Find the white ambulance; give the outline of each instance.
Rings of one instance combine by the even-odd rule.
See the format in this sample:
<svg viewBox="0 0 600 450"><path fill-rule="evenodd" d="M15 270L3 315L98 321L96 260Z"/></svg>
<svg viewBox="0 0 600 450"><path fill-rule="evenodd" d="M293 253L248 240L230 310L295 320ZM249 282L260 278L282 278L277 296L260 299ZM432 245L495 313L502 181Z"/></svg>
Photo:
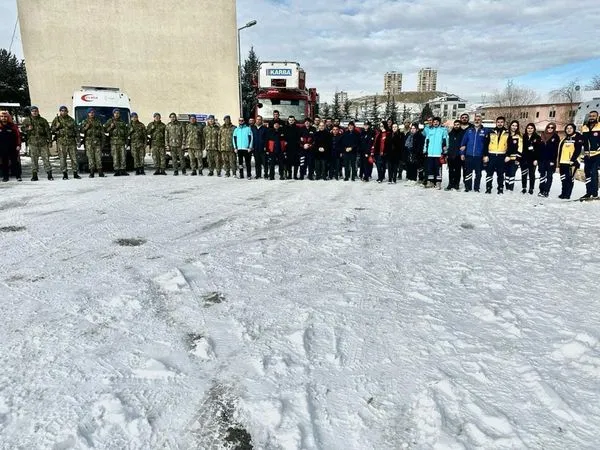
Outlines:
<svg viewBox="0 0 600 450"><path fill-rule="evenodd" d="M93 108L95 111L95 115L103 125L112 117L115 108L120 110L122 120L129 124L131 111L130 100L127 94L123 92L118 88L90 86L82 86L80 90L74 92L72 99L73 101L73 112L74 118L78 127L87 117L88 111ZM105 137L102 152L103 169L107 170L112 170L112 159L109 140ZM88 166L87 157L82 141L78 146L78 162L80 171L88 171ZM126 157L126 170L133 170L133 159L129 148L127 148Z"/></svg>

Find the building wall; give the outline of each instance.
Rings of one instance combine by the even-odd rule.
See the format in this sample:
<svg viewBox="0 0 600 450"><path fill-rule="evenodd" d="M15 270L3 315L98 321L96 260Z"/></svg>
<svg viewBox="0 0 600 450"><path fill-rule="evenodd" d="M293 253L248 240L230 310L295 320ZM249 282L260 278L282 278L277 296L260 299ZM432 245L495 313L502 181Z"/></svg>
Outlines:
<svg viewBox="0 0 600 450"><path fill-rule="evenodd" d="M429 68L424 68L419 71L418 76L418 83L417 90L420 92L428 92L437 90L437 70Z"/></svg>
<svg viewBox="0 0 600 450"><path fill-rule="evenodd" d="M399 94L402 90L402 73L394 72L387 72L384 76L384 95L390 94L391 95L395 95Z"/></svg>
<svg viewBox="0 0 600 450"><path fill-rule="evenodd" d="M485 120L494 120L500 116L506 117L507 121L515 119L519 121L522 131L528 123L535 123L538 132L542 132L549 123L554 122L557 124L557 129L561 134L567 124L574 121L574 116L579 104L562 104L543 104L508 107L484 107L479 112Z"/></svg>
<svg viewBox="0 0 600 450"><path fill-rule="evenodd" d="M73 92L83 85L119 87L130 96L133 109L137 111L142 121L151 121L153 112L161 112L163 117L171 112L182 113L213 113L221 119L224 114L239 115L237 60L237 32L235 0L221 0L217 3L206 0L179 0L175 2L149 2L145 0L104 0L99 2L75 0L17 0L21 33L31 93L32 103L40 107L42 116L52 117L61 104L71 105Z"/></svg>

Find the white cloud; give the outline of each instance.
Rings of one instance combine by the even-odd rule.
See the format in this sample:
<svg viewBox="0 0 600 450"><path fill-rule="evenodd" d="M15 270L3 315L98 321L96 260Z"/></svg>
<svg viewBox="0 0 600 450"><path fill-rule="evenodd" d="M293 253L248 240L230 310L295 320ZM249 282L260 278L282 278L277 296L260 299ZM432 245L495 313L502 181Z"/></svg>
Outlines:
<svg viewBox="0 0 600 450"><path fill-rule="evenodd" d="M490 93L503 84L506 78L566 63L600 56L595 43L600 11L586 2L572 2L567 8L562 0L531 0L526 3L519 0L451 0L441 3L435 0L367 0L360 2L321 0L301 1L238 0L238 17L241 24L253 18L259 22L256 27L243 31L243 53L252 44L262 60L297 60L306 70L310 85L318 88L323 97L329 98L336 89L357 93L382 91L383 73L391 69L404 73L404 90L415 90L416 74L420 67L430 66L438 69L438 88L476 99L483 93Z"/></svg>

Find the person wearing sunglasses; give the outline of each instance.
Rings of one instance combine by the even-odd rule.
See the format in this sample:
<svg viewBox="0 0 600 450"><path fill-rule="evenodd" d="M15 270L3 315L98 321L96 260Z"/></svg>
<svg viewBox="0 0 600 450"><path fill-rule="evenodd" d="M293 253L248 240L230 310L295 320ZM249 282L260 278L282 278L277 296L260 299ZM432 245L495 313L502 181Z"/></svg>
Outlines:
<svg viewBox="0 0 600 450"><path fill-rule="evenodd" d="M539 189L540 189L538 196L543 197L548 197L550 191L552 186L553 176L556 170L556 163L558 155L558 149L560 142L560 138L556 131L556 123L551 122L547 125L545 130L541 135L540 152L539 157L538 168L540 175Z"/></svg>

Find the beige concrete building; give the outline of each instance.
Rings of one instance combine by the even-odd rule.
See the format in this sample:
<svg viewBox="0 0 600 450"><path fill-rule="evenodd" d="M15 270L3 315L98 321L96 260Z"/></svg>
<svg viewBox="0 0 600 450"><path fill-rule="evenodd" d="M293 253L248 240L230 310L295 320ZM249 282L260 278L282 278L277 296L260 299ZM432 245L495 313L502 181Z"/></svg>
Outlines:
<svg viewBox="0 0 600 450"><path fill-rule="evenodd" d="M402 73L392 71L384 74L384 95L397 95L401 93L402 89Z"/></svg>
<svg viewBox="0 0 600 450"><path fill-rule="evenodd" d="M40 107L42 114L50 119L61 104L71 105L73 92L83 86L102 86L117 87L129 95L133 108L144 122L150 121L155 111L161 112L163 118L173 111L179 113L213 113L221 120L226 113L233 117L239 114L237 59L236 0L179 0L175 2L149 2L145 0L130 0L124 3L113 0L94 1L70 0L17 0L24 55L27 66L32 103Z"/></svg>
<svg viewBox="0 0 600 450"><path fill-rule="evenodd" d="M430 68L421 68L418 73L418 79L417 92L431 92L437 90L437 70Z"/></svg>
<svg viewBox="0 0 600 450"><path fill-rule="evenodd" d="M508 120L519 120L522 132L528 123L533 123L539 132L543 131L548 124L552 122L556 123L558 132L562 134L566 125L574 121L579 103L546 103L542 104L538 104L514 106L491 106L480 108L477 112L481 114L483 119L495 121L496 117L503 116Z"/></svg>

